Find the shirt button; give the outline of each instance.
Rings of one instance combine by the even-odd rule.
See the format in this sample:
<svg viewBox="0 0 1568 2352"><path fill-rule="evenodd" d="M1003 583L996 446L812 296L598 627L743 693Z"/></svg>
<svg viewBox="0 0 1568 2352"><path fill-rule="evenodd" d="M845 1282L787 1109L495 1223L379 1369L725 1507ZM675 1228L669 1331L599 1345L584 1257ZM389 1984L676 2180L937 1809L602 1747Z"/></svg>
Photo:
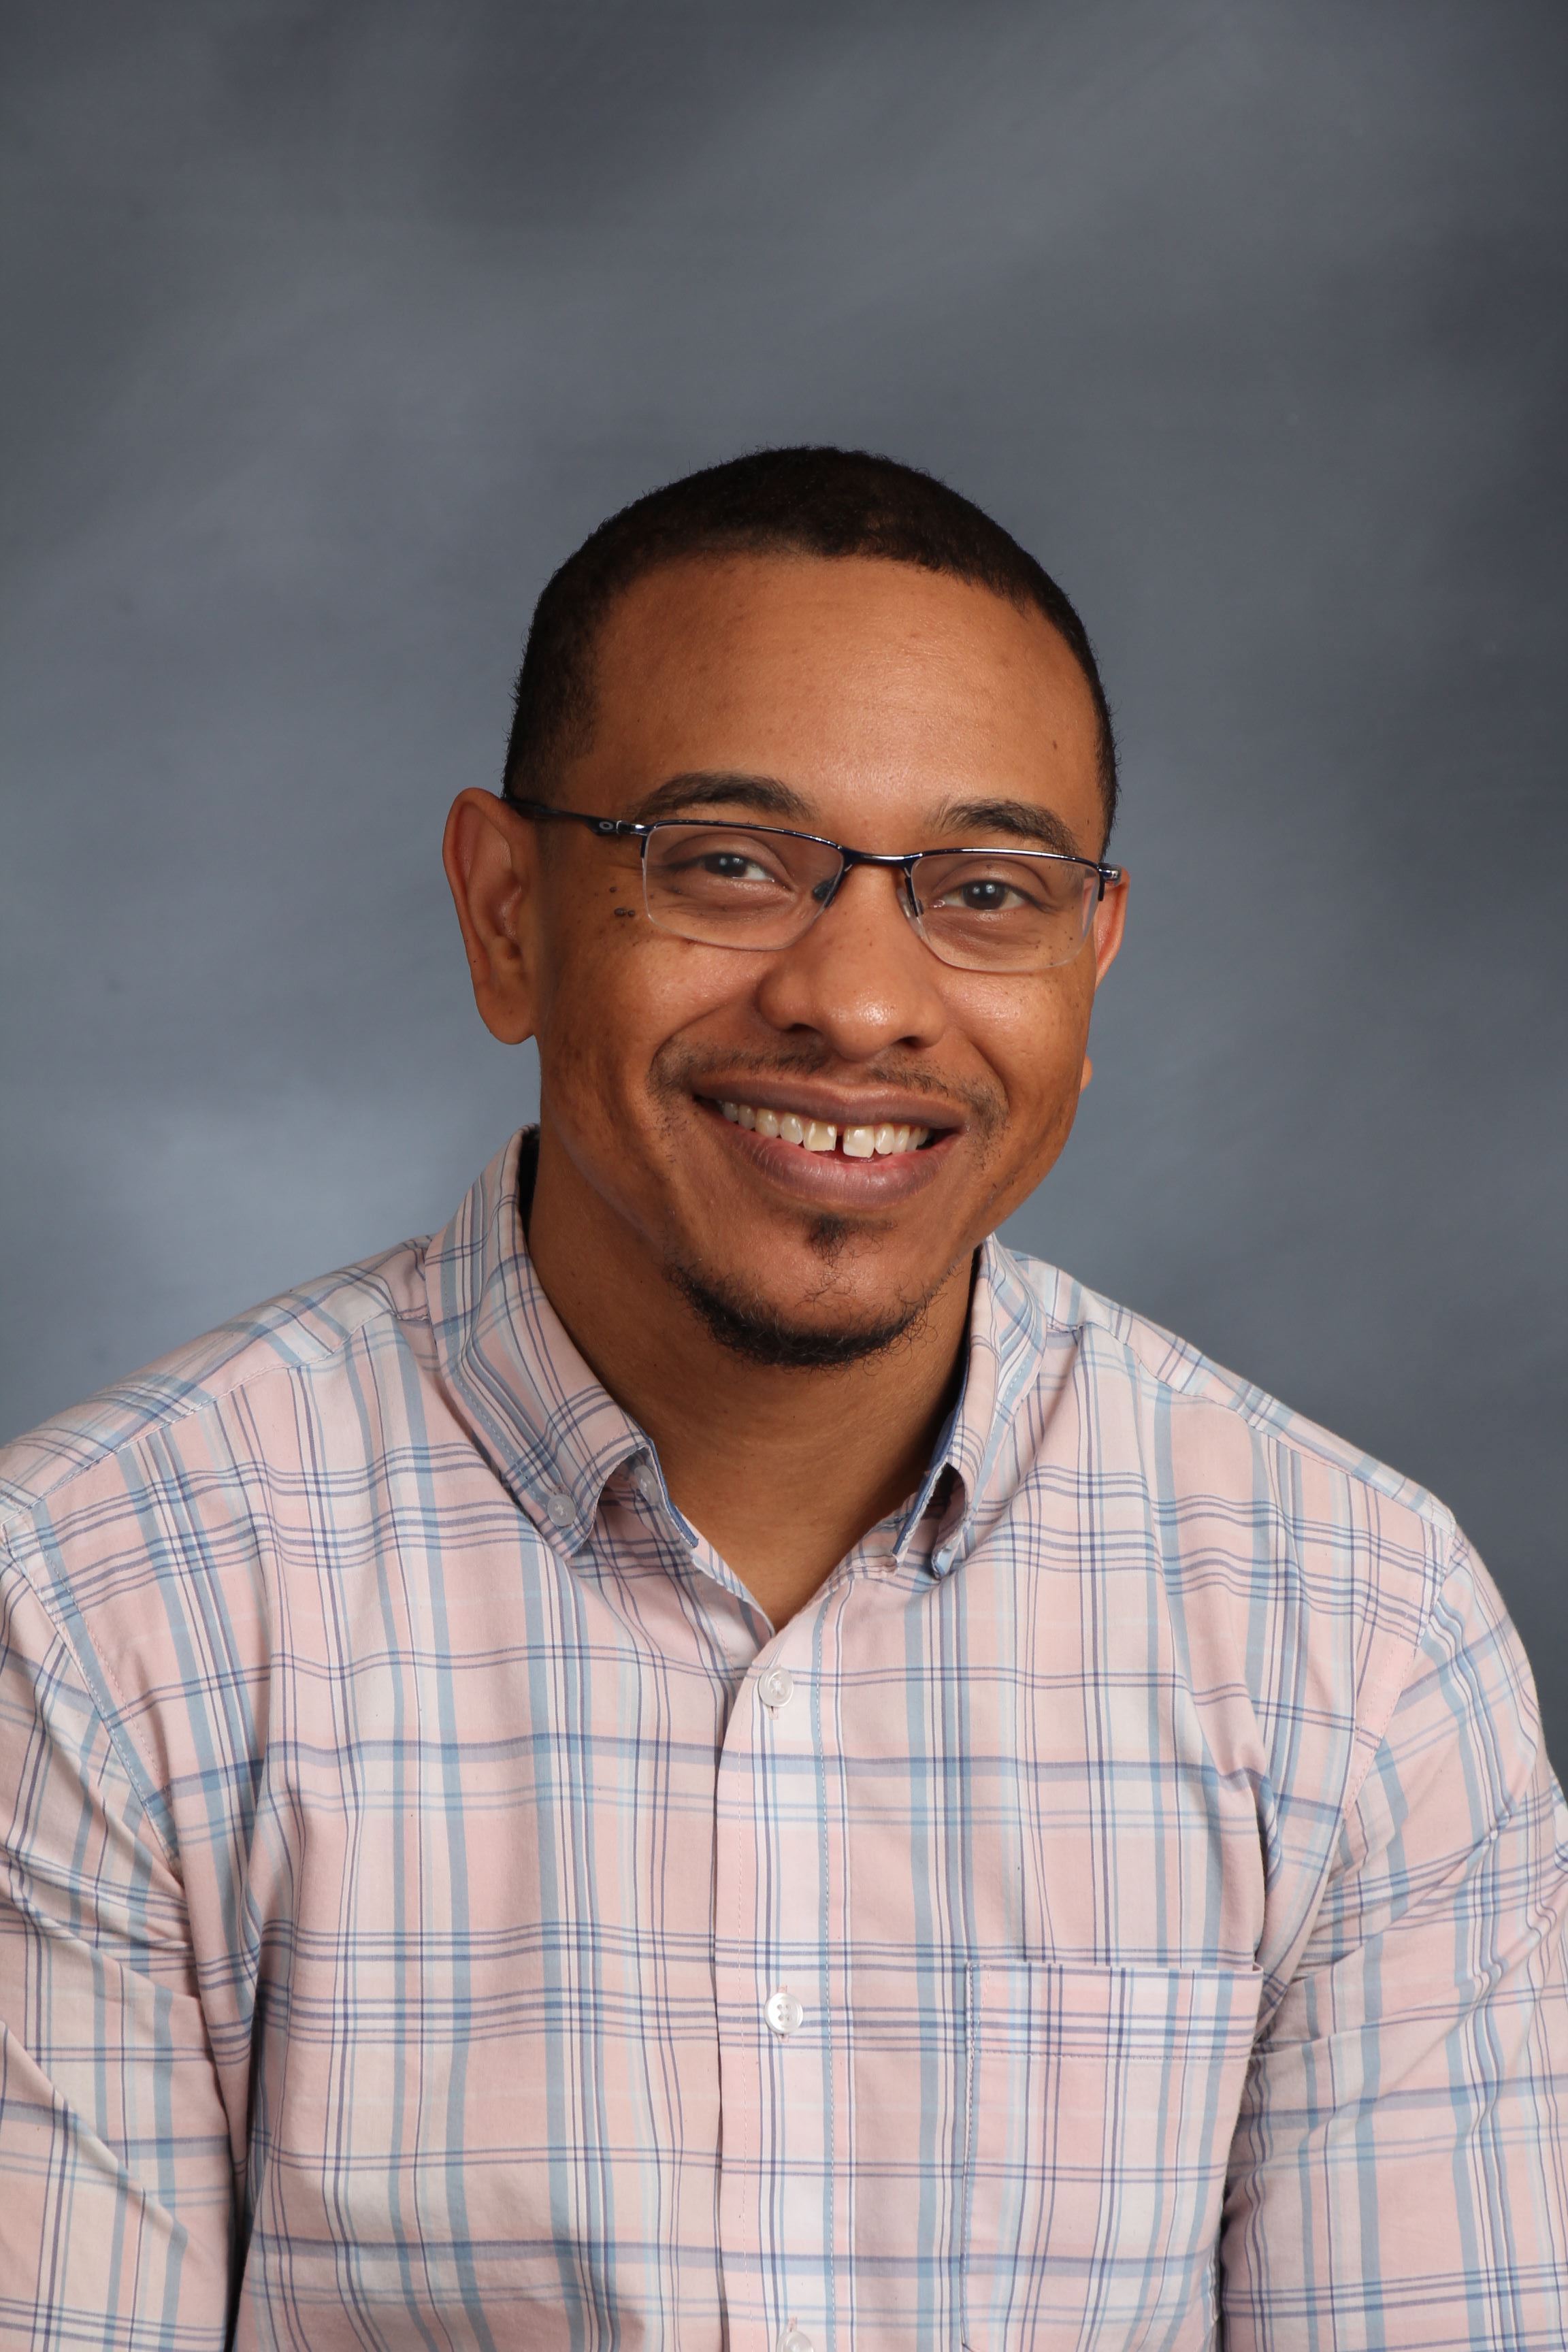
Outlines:
<svg viewBox="0 0 1568 2352"><path fill-rule="evenodd" d="M645 1502L655 1505L659 1499L659 1487L657 1476L649 1467L643 1465L635 1472L634 1482L637 1491Z"/></svg>
<svg viewBox="0 0 1568 2352"><path fill-rule="evenodd" d="M575 1517L575 1507L571 1497L563 1492L554 1492L547 1496L546 1507L549 1517L557 1527L564 1527L572 1523Z"/></svg>
<svg viewBox="0 0 1568 2352"><path fill-rule="evenodd" d="M778 2336L776 2352L816 2352L813 2341L806 2333L793 2322Z"/></svg>
<svg viewBox="0 0 1568 2352"><path fill-rule="evenodd" d="M789 1670L782 1666L773 1666L763 1673L759 1679L758 1689L763 1703L773 1713L781 1709L792 1699L795 1681Z"/></svg>
<svg viewBox="0 0 1568 2352"><path fill-rule="evenodd" d="M797 1998L786 1990L780 1989L770 1995L764 2006L765 2021L775 2035L782 2039L790 2037L803 2021L804 2009Z"/></svg>

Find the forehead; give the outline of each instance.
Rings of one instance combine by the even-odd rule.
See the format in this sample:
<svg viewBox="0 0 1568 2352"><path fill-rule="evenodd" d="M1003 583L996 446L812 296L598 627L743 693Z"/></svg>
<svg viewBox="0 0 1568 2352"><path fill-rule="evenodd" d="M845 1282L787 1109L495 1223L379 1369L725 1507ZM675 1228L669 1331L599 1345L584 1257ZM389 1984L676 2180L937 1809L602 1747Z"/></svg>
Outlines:
<svg viewBox="0 0 1568 2352"><path fill-rule="evenodd" d="M1081 839L1096 838L1100 817L1097 719L1089 688L1070 652L1044 616L975 585L895 561L766 555L680 562L644 575L607 614L595 647L593 738L582 765L625 806L669 774L717 770L777 775L808 796L824 823L916 821L921 809L963 793L1028 797L1055 808Z"/></svg>

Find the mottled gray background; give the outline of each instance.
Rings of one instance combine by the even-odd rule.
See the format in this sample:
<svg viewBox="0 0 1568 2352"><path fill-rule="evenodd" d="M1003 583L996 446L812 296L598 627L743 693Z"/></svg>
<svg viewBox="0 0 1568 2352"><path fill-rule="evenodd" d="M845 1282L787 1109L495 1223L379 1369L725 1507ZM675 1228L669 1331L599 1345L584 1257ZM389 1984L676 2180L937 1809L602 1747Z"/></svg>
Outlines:
<svg viewBox="0 0 1568 2352"><path fill-rule="evenodd" d="M438 1222L532 1098L531 1061L490 1044L473 1013L436 852L448 795L495 776L519 635L542 578L605 511L658 480L757 442L816 437L873 445L932 467L987 505L1061 574L1100 641L1125 743L1133 933L1098 1022L1099 1073L1068 1160L1016 1223L1018 1237L1180 1330L1450 1498L1491 1561L1533 1650L1560 1760L1568 1749L1565 1444L1563 559L1568 14L1557 0L1128 0L534 5L534 0L51 0L5 8L1 226L5 254L4 1355L0 1427L15 1429L287 1282Z"/></svg>

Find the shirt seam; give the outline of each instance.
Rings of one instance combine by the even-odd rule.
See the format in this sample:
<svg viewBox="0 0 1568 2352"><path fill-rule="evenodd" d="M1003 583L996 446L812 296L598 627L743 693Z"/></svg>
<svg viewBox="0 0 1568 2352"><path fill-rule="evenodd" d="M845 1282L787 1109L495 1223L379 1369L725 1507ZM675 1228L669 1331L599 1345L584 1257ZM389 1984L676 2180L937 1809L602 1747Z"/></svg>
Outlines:
<svg viewBox="0 0 1568 2352"><path fill-rule="evenodd" d="M1148 1366L1129 1341L1092 1317L1073 1324L1045 1313L1053 1331L1080 1340L1089 1330L1110 1344L1122 1360L1127 1376L1140 1385L1147 1395L1166 1397L1173 1410L1177 1405L1239 1420L1268 1446L1275 1455L1313 1464L1361 1492L1370 1493L1389 1508L1405 1513L1448 1544L1458 1533L1452 1509L1438 1497L1407 1481L1381 1462L1367 1469L1339 1458L1331 1443L1314 1444L1310 1438L1279 1427L1267 1407L1295 1420L1291 1409L1258 1391L1262 1403L1238 1394L1208 1395L1168 1380ZM1378 1469L1408 1491L1394 1491L1373 1474ZM1047 1369L1040 1365L1027 1386L1037 1386ZM1012 1405L1009 1418L1016 1416L1023 1392ZM1205 1370L1206 1359L1192 1369Z"/></svg>
<svg viewBox="0 0 1568 2352"><path fill-rule="evenodd" d="M306 1360L264 1364L222 1386L201 1381L193 1383L193 1393L151 1406L139 1427L114 1442L97 1444L87 1460L70 1463L45 1484L26 1487L11 1507L0 1507L0 1540L19 1529L35 1528L40 1511L101 1470L132 1456L158 1433L217 1410L228 1400L250 1393L264 1381L314 1376L342 1356L365 1330L377 1322L429 1328L427 1313L421 1307L399 1308L384 1300L350 1328L324 1341ZM25 1434L22 1444L60 1425L57 1420ZM268 1334L255 1334L242 1343L237 1354L265 1339ZM118 1393L112 1389L100 1393L110 1400Z"/></svg>
<svg viewBox="0 0 1568 2352"><path fill-rule="evenodd" d="M135 1794L149 1835L183 1889L184 1882L177 1850L160 1827L157 1816L158 1777L150 1759L143 1754L123 1717L128 1711L125 1696L96 1644L89 1644L97 1672L112 1695L121 1714L115 1716L105 1710L81 1653L48 1594L40 1586L10 1543L4 1530L0 1530L0 1574L8 1568L42 1612L63 1653L68 1658L92 1712Z"/></svg>
<svg viewBox="0 0 1568 2352"><path fill-rule="evenodd" d="M1374 1762L1386 1745L1390 1722L1405 1689L1410 1669L1432 1627L1438 1601L1468 1559L1468 1545L1456 1527L1442 1562L1440 1573L1428 1576L1426 1591L1409 1638L1394 1662L1368 1679L1367 1695L1374 1695L1378 1705L1369 1705L1363 1720L1358 1714L1358 1727L1364 1729L1359 1761L1352 1764L1341 1806L1341 1819L1347 1822L1352 1814ZM1489 1834L1495 1835L1503 1824L1496 1822Z"/></svg>

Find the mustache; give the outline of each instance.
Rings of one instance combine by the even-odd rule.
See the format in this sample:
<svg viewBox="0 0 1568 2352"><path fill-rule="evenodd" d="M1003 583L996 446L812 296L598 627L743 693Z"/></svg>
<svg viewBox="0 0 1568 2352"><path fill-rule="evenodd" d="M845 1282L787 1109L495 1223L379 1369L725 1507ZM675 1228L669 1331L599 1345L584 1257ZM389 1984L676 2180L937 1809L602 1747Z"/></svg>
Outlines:
<svg viewBox="0 0 1568 2352"><path fill-rule="evenodd" d="M950 1109L962 1108L983 1136L995 1133L1006 1120L1006 1099L1001 1086L940 1078L918 1064L898 1057L880 1057L874 1062L848 1064L825 1047L805 1045L784 1052L730 1052L721 1055L672 1041L655 1054L649 1073L656 1091L670 1099L748 1076L785 1083L791 1077L826 1078L843 1085L916 1094Z"/></svg>

